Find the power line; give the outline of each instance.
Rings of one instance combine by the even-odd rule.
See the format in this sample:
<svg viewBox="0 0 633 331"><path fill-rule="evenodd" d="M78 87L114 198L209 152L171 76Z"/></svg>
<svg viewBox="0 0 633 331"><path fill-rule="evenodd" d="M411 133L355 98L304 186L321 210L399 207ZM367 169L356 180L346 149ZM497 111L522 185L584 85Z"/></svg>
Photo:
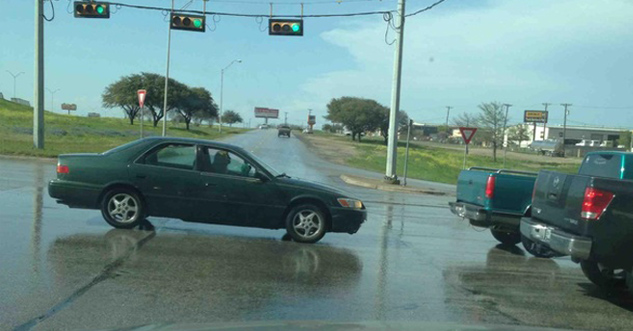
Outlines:
<svg viewBox="0 0 633 331"><path fill-rule="evenodd" d="M279 17L288 18L318 18L341 17L368 16L375 15L389 15L396 11L392 10L357 12L352 13L330 14L292 15L251 14L224 12L202 11L198 10L179 10L179 12L184 13L207 15L212 15L236 17L246 17L255 18L262 17L281 18ZM166 12L171 12L170 8L122 3L111 2L109 3L117 8L128 8ZM441 0L427 7L410 14L405 15L404 17L416 15L429 10L447 0ZM240 1L238 0L224 0L227 1ZM366 2L371 0L362 0ZM357 2L361 0L353 0Z"/></svg>

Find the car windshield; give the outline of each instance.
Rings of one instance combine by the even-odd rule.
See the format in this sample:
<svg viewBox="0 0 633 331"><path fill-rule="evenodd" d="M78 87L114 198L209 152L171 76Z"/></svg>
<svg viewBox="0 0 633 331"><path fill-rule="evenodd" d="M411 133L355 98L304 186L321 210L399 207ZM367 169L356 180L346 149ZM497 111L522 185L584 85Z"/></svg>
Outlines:
<svg viewBox="0 0 633 331"><path fill-rule="evenodd" d="M69 330L152 329L173 323L215 323L239 330L260 322L271 330L282 324L327 329L326 322L372 322L374 328L434 329L408 322L460 323L475 329L498 323L493 329L555 327L576 330L633 330L633 0L0 0L0 243L0 330Z"/></svg>

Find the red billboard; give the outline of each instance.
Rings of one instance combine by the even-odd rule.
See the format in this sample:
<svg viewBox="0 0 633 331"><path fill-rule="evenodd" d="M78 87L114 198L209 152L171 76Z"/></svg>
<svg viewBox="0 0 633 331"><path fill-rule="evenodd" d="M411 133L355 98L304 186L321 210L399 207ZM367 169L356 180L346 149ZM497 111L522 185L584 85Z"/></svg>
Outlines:
<svg viewBox="0 0 633 331"><path fill-rule="evenodd" d="M277 109L272 109L261 107L255 107L254 109L255 117L258 118L275 118L275 119L279 117L279 110Z"/></svg>

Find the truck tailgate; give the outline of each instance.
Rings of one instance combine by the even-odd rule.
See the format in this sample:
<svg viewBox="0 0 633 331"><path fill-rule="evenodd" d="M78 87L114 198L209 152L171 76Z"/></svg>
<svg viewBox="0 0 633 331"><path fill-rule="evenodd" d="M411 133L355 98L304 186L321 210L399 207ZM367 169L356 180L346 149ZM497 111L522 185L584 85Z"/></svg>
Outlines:
<svg viewBox="0 0 633 331"><path fill-rule="evenodd" d="M484 206L485 200L485 190L487 181L490 174L490 172L465 170L459 173L457 188L457 195L456 200L459 202L464 202L480 206Z"/></svg>

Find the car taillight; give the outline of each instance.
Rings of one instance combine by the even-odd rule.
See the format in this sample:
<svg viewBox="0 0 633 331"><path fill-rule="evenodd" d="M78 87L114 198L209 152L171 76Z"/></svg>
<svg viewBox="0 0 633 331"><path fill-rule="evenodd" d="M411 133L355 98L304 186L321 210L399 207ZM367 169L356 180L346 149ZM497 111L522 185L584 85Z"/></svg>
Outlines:
<svg viewBox="0 0 633 331"><path fill-rule="evenodd" d="M57 173L60 174L68 174L69 172L69 167L67 165L63 165L59 164L57 166Z"/></svg>
<svg viewBox="0 0 633 331"><path fill-rule="evenodd" d="M493 198L494 194L495 183L496 181L496 177L492 176L489 176L487 180L485 191L485 197L489 199L492 198Z"/></svg>
<svg viewBox="0 0 633 331"><path fill-rule="evenodd" d="M614 198L614 194L610 192L601 190L595 188L587 187L584 194L584 198L582 206L581 215L582 218L590 220L595 220L599 219L602 214L607 207Z"/></svg>

